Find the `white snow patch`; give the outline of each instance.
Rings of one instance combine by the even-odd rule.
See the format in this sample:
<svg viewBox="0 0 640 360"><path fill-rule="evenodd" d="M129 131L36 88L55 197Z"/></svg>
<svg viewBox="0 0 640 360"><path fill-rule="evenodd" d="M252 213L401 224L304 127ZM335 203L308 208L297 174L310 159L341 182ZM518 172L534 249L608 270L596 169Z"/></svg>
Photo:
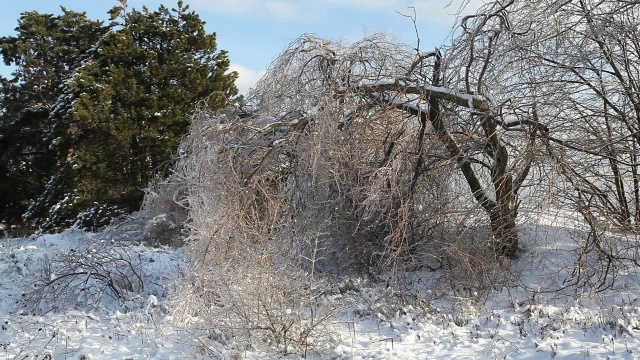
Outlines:
<svg viewBox="0 0 640 360"><path fill-rule="evenodd" d="M328 324L335 341L318 353L308 353L309 359L476 359L480 358L537 359L632 359L640 357L640 272L635 267L619 273L614 288L597 294L585 287L576 292L558 290L574 262L575 236L583 229L580 220L571 213L558 211L554 214L525 214L534 220L521 227L522 241L525 251L521 259L511 263L511 272L520 276L510 286L498 287L482 295L443 296L432 281L433 272L414 272L403 275L412 286L408 292L380 283L354 279L338 293L322 295L325 302L351 304ZM140 246L134 240L127 247L128 254L143 263L148 286L142 292L129 294L125 301L102 301L98 306L83 308L63 308L43 314L30 314L21 310L20 302L37 276L44 261L62 252L81 249L89 242L101 241L101 235L71 229L59 234L0 240L0 358L13 359L33 358L76 359L86 356L91 359L151 358L160 359L195 359L209 356L276 359L283 356L273 351L252 348L239 352L204 337L200 340L186 329L173 325L170 288L184 267L180 250ZM56 279L63 274L52 272L51 279ZM391 301L402 296L404 302Z"/></svg>

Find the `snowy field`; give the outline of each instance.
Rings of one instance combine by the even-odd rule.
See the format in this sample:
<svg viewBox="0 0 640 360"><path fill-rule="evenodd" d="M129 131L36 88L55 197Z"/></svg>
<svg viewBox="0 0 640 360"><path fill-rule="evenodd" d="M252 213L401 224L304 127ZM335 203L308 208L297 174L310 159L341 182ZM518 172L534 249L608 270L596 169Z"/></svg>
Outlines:
<svg viewBox="0 0 640 360"><path fill-rule="evenodd" d="M435 272L416 272L364 278L342 279L339 291L328 291L322 301L337 304L340 311L327 323L328 339L323 351L306 353L307 358L316 359L640 359L640 273L637 268L619 269L612 287L599 293L593 290L599 282L584 275L585 286L577 287L566 279L575 279L575 250L581 238L580 225L567 217L536 216L521 227L524 252L519 260L505 266L504 276L512 281L510 286L491 286L482 294L466 291L444 291ZM173 318L174 295L185 267L180 250L142 246L136 237L119 238L117 231L95 234L69 230L59 234L0 240L0 359L121 359L274 358L295 359L305 357L302 353L284 355L262 348L233 349L203 336L195 318L192 326L178 326ZM52 284L48 294L34 291L43 284ZM389 285L389 279L402 279L403 288ZM136 280L123 283L123 277ZM64 261L76 261L71 267Z"/></svg>

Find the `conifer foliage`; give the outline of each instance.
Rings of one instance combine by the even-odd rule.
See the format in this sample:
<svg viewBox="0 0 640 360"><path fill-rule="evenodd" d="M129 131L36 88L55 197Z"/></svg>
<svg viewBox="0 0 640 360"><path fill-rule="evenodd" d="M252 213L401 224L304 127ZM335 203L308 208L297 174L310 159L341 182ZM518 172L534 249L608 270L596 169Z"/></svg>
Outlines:
<svg viewBox="0 0 640 360"><path fill-rule="evenodd" d="M0 53L5 64L16 68L10 78L0 77L0 172L0 223L15 225L21 222L21 217L28 207L30 200L36 198L42 193L44 186L54 173L60 155L52 147L53 141L66 131L49 115L51 107L61 94L61 85L73 71L80 59L109 29L102 22L90 20L85 14L62 8L62 13L57 16L35 12L24 12L18 21L15 36L0 38Z"/></svg>
<svg viewBox="0 0 640 360"><path fill-rule="evenodd" d="M41 143L43 153L50 161L41 165L22 162L14 168L29 173L43 173L32 181L33 191L23 194L19 208L27 221L48 229L77 223L84 227L102 226L114 215L135 210L139 207L143 194L142 190L153 176L166 172L171 162L172 153L189 128L189 114L197 102L204 101L208 107L218 108L237 93L234 83L237 74L228 72L229 60L226 52L216 50L216 34L206 34L203 20L180 1L174 9L161 6L154 12L145 7L141 10L127 8L126 1L122 0L109 11L110 23L106 26L88 19L82 14L65 11L59 16L24 13L20 24L42 17L55 20L51 32L62 39L59 45L63 50L55 53L59 58L40 60L47 66L64 70L43 73L28 79L31 83L43 79L52 83L46 90L46 102L35 98L11 109L7 104L12 97L6 93L27 94L35 87L25 80L31 68L29 54L18 55L11 43L27 40L21 31L16 37L2 38L0 45L6 63L18 66L13 79L3 79L2 145L13 122L27 120L38 114L35 127L45 128L40 136L30 139ZM1 167L27 154L33 149L28 143L18 143L12 154L3 148ZM85 19L76 27L68 26L68 31L57 25L62 17L71 15ZM0 186L11 188L13 182L19 182L20 172L9 169L7 179L2 179ZM71 39L82 38L86 45L83 49L71 43ZM5 201L0 206L8 211L16 206ZM6 222L17 221L16 214ZM37 28L29 27L30 31L37 32Z"/></svg>

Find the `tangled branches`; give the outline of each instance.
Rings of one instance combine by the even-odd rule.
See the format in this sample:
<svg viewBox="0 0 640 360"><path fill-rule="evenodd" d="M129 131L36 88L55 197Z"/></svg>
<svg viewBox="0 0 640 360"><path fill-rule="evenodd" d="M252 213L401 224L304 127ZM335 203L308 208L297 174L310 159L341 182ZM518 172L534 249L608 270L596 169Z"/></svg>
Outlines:
<svg viewBox="0 0 640 360"><path fill-rule="evenodd" d="M123 301L133 292L141 292L144 288L144 275L141 264L129 255L126 248L101 242L97 242L77 249L71 249L60 252L51 257L45 257L41 260L40 267L41 275L32 285L33 289L23 294L22 307L27 311L33 313L44 313L68 307L79 308L95 308L103 301L105 296L116 300Z"/></svg>

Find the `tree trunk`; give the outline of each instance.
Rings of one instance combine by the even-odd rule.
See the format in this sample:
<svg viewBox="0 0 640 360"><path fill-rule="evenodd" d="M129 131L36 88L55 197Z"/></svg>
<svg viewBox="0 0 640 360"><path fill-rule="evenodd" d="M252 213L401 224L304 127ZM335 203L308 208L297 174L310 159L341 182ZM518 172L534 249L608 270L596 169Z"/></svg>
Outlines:
<svg viewBox="0 0 640 360"><path fill-rule="evenodd" d="M516 223L517 210L513 209L507 204L501 204L496 207L494 211L489 214L491 227L493 244L497 255L506 257L512 259L517 257L518 243L518 235Z"/></svg>
<svg viewBox="0 0 640 360"><path fill-rule="evenodd" d="M496 198L495 203L485 207L489 215L494 245L498 256L504 256L510 258L515 258L518 247L518 240L517 229L515 221L517 214L517 197L513 182L513 176L507 169L509 156L508 151L498 135L496 123L486 116L481 117L481 123L488 141L485 151L493 160L491 171L492 182Z"/></svg>

